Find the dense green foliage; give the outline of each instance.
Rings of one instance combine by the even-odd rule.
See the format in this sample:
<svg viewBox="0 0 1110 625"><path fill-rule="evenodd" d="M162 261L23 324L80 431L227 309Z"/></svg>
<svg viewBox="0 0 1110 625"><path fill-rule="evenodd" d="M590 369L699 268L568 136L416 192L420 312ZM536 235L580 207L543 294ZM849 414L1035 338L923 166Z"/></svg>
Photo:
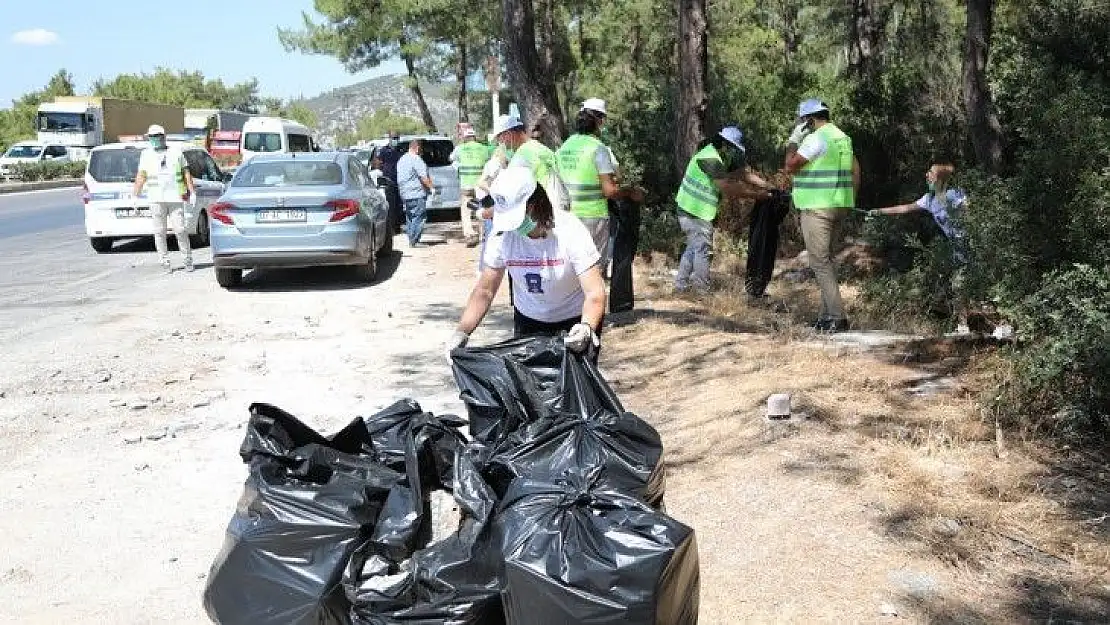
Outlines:
<svg viewBox="0 0 1110 625"><path fill-rule="evenodd" d="M62 179L78 179L83 176L86 165L85 161L59 162L44 161L33 163L20 163L12 166L12 178L24 182L32 182Z"/></svg>
<svg viewBox="0 0 1110 625"><path fill-rule="evenodd" d="M0 151L6 150L13 142L35 138L35 120L38 105L43 102L52 100L57 96L74 95L73 76L64 70L60 70L53 76L45 87L41 90L26 94L12 103L12 107L8 109L0 109Z"/></svg>

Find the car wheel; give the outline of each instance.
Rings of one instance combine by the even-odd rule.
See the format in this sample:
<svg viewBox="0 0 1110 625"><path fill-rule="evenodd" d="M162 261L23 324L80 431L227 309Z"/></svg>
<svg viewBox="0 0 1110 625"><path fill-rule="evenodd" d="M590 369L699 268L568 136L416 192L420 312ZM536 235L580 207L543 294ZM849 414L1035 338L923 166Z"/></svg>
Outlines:
<svg viewBox="0 0 1110 625"><path fill-rule="evenodd" d="M215 272L216 278L219 285L224 288L232 288L240 286L242 283L243 274L241 269L233 268L226 268L216 267Z"/></svg>
<svg viewBox="0 0 1110 625"><path fill-rule="evenodd" d="M90 242L91 246L96 253L105 253L111 251L113 244L113 239L106 237L91 237Z"/></svg>
<svg viewBox="0 0 1110 625"><path fill-rule="evenodd" d="M354 266L354 272L357 280L368 284L373 283L376 278L377 270L376 256L371 252L366 263Z"/></svg>
<svg viewBox="0 0 1110 625"><path fill-rule="evenodd" d="M210 243L210 232L209 221L206 213L203 210L198 217L196 234L190 236L190 244L192 248L200 248L207 247Z"/></svg>
<svg viewBox="0 0 1110 625"><path fill-rule="evenodd" d="M393 240L394 234L391 228L387 226L386 231L384 234L384 240L382 245L377 254L378 257L385 257L391 255L393 251Z"/></svg>

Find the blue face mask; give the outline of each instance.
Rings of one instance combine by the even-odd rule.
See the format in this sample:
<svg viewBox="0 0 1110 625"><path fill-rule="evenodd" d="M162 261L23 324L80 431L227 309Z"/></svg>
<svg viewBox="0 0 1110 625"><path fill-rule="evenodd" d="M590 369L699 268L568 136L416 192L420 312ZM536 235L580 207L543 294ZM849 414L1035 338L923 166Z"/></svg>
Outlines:
<svg viewBox="0 0 1110 625"><path fill-rule="evenodd" d="M529 215L525 215L524 220L515 230L516 233L525 237L529 236L538 225Z"/></svg>
<svg viewBox="0 0 1110 625"><path fill-rule="evenodd" d="M935 182L927 182L927 187L929 192L931 193L935 193L936 187L936 186Z"/></svg>
<svg viewBox="0 0 1110 625"><path fill-rule="evenodd" d="M165 149L165 141L163 137L155 136L151 136L149 140L151 147L157 150Z"/></svg>

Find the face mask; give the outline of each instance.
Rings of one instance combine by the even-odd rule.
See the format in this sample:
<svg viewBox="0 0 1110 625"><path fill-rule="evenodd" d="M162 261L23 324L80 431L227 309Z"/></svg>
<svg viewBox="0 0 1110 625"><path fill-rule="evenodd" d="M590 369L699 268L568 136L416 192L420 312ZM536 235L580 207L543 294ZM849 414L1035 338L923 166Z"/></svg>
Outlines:
<svg viewBox="0 0 1110 625"><path fill-rule="evenodd" d="M931 182L927 182L927 186L928 190L930 193L934 193L936 189L936 184L937 183L929 181Z"/></svg>
<svg viewBox="0 0 1110 625"><path fill-rule="evenodd" d="M538 224L529 216L525 214L524 221L515 230L516 233L526 237L531 234Z"/></svg>
<svg viewBox="0 0 1110 625"><path fill-rule="evenodd" d="M164 149L165 145L164 139L160 137L150 137L149 140L150 144L154 149L159 150Z"/></svg>
<svg viewBox="0 0 1110 625"><path fill-rule="evenodd" d="M609 131L607 126L603 126L600 130L600 137L604 142L608 142L610 135Z"/></svg>
<svg viewBox="0 0 1110 625"><path fill-rule="evenodd" d="M501 146L507 160L511 160L513 158L515 151L509 145L502 143Z"/></svg>

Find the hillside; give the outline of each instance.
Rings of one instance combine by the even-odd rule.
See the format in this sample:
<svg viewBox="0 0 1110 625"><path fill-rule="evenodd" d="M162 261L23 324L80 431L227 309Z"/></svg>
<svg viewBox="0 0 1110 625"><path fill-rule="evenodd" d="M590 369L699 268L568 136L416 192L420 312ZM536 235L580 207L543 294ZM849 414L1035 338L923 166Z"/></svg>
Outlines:
<svg viewBox="0 0 1110 625"><path fill-rule="evenodd" d="M405 82L405 77L400 75L390 75L375 78L351 85L337 88L302 102L316 113L320 121L318 131L325 142L330 141L340 129L352 126L361 117L371 114L379 108L388 107L395 113L407 115L417 119L421 117L417 104ZM451 92L453 83L438 85L421 83L425 99L440 132L451 132L458 118L458 109Z"/></svg>

